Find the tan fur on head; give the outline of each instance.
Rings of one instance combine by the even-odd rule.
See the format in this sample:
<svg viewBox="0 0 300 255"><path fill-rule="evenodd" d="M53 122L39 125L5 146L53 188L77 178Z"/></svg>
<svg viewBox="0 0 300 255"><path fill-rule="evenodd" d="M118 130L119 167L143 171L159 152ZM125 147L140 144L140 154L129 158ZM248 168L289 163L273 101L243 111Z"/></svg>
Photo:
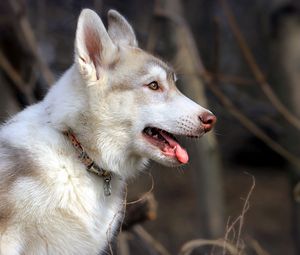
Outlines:
<svg viewBox="0 0 300 255"><path fill-rule="evenodd" d="M135 34L131 26L127 21L121 14L114 10L110 10L108 13L108 33L111 38L116 45L126 45L134 47L138 47L138 42L137 42Z"/></svg>

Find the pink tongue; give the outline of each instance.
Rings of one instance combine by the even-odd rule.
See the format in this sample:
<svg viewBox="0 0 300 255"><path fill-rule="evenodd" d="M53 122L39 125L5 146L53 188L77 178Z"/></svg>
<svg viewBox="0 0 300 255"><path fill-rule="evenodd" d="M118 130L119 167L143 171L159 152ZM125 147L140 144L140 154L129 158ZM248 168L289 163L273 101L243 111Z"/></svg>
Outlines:
<svg viewBox="0 0 300 255"><path fill-rule="evenodd" d="M177 160L182 163L185 164L188 162L189 158L187 152L187 151L178 144L176 148L175 153Z"/></svg>
<svg viewBox="0 0 300 255"><path fill-rule="evenodd" d="M186 150L180 146L181 145L167 135L163 133L160 134L167 140L170 145L171 146L166 146L163 150L167 155L171 156L175 156L179 162L185 164L188 162L189 158L188 154Z"/></svg>

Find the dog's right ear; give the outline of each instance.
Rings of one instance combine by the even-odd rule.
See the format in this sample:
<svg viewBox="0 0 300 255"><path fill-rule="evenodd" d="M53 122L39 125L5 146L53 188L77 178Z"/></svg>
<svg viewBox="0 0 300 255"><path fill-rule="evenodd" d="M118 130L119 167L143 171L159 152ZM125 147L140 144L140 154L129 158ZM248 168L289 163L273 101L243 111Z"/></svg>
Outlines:
<svg viewBox="0 0 300 255"><path fill-rule="evenodd" d="M110 36L115 44L119 45L123 44L124 45L128 45L134 47L138 47L138 43L133 29L132 27L128 22L120 13L115 10L109 10L108 15L108 32L109 36Z"/></svg>
<svg viewBox="0 0 300 255"><path fill-rule="evenodd" d="M87 79L91 81L96 81L100 79L103 74L103 70L114 60L117 48L109 36L106 29L99 16L93 11L89 9L84 9L81 13L79 17L77 26L75 44L75 61L79 66L80 71L83 76Z"/></svg>

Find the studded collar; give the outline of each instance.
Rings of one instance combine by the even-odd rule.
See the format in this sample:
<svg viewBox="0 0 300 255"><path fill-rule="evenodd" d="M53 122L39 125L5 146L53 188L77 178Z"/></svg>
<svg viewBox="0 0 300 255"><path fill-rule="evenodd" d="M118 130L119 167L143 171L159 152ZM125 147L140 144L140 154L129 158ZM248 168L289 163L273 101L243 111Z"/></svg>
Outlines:
<svg viewBox="0 0 300 255"><path fill-rule="evenodd" d="M111 185L112 173L100 167L91 159L82 146L76 137L74 133L70 130L64 132L64 135L69 139L73 146L75 148L78 155L79 160L85 165L87 171L92 173L103 178L104 184L104 193L107 197L111 195Z"/></svg>

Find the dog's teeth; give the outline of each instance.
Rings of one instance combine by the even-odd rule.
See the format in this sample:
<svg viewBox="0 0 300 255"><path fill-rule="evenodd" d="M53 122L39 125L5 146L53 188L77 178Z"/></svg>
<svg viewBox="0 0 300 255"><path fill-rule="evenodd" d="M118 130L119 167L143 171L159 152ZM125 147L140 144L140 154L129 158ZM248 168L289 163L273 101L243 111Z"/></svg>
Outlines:
<svg viewBox="0 0 300 255"><path fill-rule="evenodd" d="M145 133L151 136L152 134L152 129L151 128L147 128L145 131Z"/></svg>

